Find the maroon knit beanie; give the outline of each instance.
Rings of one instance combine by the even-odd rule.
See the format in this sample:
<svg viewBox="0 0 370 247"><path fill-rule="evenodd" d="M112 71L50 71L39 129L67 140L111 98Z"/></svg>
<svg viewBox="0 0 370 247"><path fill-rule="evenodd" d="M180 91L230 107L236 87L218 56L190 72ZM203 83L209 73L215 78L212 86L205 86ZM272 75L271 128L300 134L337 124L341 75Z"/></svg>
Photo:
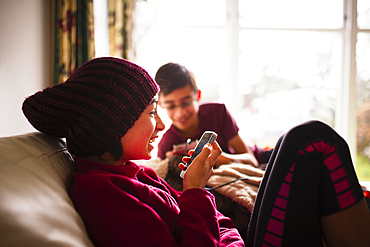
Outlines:
<svg viewBox="0 0 370 247"><path fill-rule="evenodd" d="M158 85L144 69L133 63L123 59L106 57L93 59L85 63L76 70L66 82L46 89L27 98L23 103L22 110L29 122L39 131L55 137L65 137L71 153L79 156L96 155L101 155L110 148L120 143L120 140L131 127L150 103L159 90Z"/></svg>

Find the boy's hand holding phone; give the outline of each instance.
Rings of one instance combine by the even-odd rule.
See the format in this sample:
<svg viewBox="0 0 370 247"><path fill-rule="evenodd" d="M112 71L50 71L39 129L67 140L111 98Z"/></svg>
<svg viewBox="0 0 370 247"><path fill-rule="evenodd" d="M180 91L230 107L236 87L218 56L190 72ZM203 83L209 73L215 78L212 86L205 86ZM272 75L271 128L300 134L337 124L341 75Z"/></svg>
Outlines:
<svg viewBox="0 0 370 247"><path fill-rule="evenodd" d="M185 164L181 163L179 165L182 170L180 177L184 178L183 185L184 190L192 188L204 188L209 178L212 174L213 170L212 169L216 160L222 152L222 151L218 144L215 140L217 136L216 132L206 131L202 136L195 149L190 151L189 152L190 157L182 157ZM187 174L185 177L185 173Z"/></svg>
<svg viewBox="0 0 370 247"><path fill-rule="evenodd" d="M217 135L215 132L211 131L205 131L202 135L194 150L195 151L191 153L190 159L189 159L182 165L180 167L182 171L179 176L183 179L188 166L190 166L191 162L198 156L203 149L204 145L208 143L212 145L215 140L216 140L217 136Z"/></svg>

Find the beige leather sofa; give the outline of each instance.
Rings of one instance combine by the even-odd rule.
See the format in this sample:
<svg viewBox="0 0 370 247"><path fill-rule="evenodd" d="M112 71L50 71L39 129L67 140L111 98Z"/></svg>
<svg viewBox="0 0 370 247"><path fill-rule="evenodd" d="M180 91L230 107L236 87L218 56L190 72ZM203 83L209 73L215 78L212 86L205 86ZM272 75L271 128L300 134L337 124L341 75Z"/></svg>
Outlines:
<svg viewBox="0 0 370 247"><path fill-rule="evenodd" d="M72 163L72 158L66 149L64 142L56 138L52 138L41 133L35 132L22 135L0 138L0 247L39 246L93 246L87 235L83 222L73 205L67 193L68 187L71 181Z"/></svg>

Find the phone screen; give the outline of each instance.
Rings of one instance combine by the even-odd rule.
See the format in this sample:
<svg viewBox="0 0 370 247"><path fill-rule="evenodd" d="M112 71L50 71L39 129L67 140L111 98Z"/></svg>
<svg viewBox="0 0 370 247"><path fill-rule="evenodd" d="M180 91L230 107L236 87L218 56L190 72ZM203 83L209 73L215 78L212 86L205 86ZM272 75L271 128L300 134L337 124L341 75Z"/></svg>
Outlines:
<svg viewBox="0 0 370 247"><path fill-rule="evenodd" d="M215 132L211 132L208 131L204 132L193 153L188 163L189 166L191 162L192 161L199 155L203 148L206 143L214 144L213 143L215 139L216 139L217 135Z"/></svg>
<svg viewBox="0 0 370 247"><path fill-rule="evenodd" d="M182 177L183 178L187 168L192 162L201 152L203 148L206 143L210 143L212 145L216 138L217 138L217 134L215 132L211 131L205 131L201 137L196 147L195 148L194 152L185 166L184 170L180 173L180 177Z"/></svg>

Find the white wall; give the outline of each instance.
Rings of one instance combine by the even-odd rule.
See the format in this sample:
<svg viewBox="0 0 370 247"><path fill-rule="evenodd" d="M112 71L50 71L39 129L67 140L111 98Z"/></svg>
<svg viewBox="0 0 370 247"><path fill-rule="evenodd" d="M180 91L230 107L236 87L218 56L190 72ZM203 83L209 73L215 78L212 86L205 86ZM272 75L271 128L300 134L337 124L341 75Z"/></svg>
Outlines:
<svg viewBox="0 0 370 247"><path fill-rule="evenodd" d="M50 21L50 0L0 0L0 137L24 133L35 130L28 122L21 110L22 103L26 97L48 86L51 77L50 72Z"/></svg>

